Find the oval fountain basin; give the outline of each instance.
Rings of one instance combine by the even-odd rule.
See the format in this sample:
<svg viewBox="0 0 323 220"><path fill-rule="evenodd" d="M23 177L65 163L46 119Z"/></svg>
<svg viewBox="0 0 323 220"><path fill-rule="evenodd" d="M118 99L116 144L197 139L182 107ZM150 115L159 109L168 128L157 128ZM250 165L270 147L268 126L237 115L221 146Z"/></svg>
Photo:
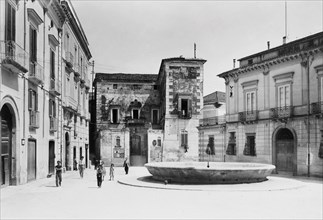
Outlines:
<svg viewBox="0 0 323 220"><path fill-rule="evenodd" d="M152 175L153 179L161 181L166 181L170 183L201 184L221 184L244 183L248 183L259 182L267 180L267 178L275 168L275 165L256 163L226 162L209 162L209 169L207 166L208 162L158 162L154 163L148 163L144 165Z"/></svg>

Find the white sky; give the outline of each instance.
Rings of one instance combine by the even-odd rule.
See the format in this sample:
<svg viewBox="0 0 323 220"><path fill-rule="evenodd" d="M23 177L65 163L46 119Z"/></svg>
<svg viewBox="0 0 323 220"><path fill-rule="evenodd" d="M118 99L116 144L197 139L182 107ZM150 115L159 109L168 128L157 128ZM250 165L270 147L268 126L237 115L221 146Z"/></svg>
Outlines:
<svg viewBox="0 0 323 220"><path fill-rule="evenodd" d="M180 0L174 1L129 1L121 0L117 1L105 0L71 0L88 39L90 48L95 64L95 72L114 73L131 73L158 74L161 60L165 58L183 56L187 58L194 58L194 43L197 43L197 58L202 58L207 60L204 66L204 96L215 91L225 91L224 79L215 76L233 68L233 59L238 59L267 49L267 41L270 41L271 48L282 44L282 38L285 33L285 1L281 0L263 1L199 1L195 0L187 1ZM292 41L322 31L323 27L323 0L312 1L308 0L302 1L287 1L287 42Z"/></svg>

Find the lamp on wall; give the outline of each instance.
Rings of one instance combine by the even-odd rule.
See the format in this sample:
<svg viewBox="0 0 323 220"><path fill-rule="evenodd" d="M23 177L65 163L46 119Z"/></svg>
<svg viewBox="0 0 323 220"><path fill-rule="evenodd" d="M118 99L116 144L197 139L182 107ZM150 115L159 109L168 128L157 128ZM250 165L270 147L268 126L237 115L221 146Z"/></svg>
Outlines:
<svg viewBox="0 0 323 220"><path fill-rule="evenodd" d="M21 145L24 146L25 144L25 139L23 139L25 138L21 139Z"/></svg>

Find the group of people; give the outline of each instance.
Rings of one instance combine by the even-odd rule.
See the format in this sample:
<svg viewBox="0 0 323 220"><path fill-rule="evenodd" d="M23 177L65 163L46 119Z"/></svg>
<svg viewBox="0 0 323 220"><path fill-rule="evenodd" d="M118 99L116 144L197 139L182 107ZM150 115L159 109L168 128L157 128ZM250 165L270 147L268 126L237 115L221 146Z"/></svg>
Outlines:
<svg viewBox="0 0 323 220"><path fill-rule="evenodd" d="M106 174L106 172L103 161L100 161L100 162L96 167L97 184L100 189L102 184L102 183ZM57 165L55 166L56 172L56 185L57 187L61 186L62 178L62 168L61 161L57 161ZM79 164L79 169L80 177L83 178L85 166L84 159L84 157L82 156L78 164ZM109 173L110 179L108 180L113 181L114 179L114 165L112 162L110 166L110 171ZM126 176L128 174L129 170L129 166L127 160L127 158L125 158L123 165L125 172ZM75 164L75 159L74 161L74 166Z"/></svg>

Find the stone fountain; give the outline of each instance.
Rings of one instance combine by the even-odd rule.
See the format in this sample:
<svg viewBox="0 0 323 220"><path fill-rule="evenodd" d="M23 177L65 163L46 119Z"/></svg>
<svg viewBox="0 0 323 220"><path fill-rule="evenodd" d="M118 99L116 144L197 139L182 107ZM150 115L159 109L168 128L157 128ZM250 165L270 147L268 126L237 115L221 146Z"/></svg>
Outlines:
<svg viewBox="0 0 323 220"><path fill-rule="evenodd" d="M274 165L258 163L225 162L156 162L154 163L149 163L145 164L146 169L147 168L153 179L167 183L171 183L196 184L223 184L244 183L248 183L261 182L267 180L267 178L275 168Z"/></svg>

